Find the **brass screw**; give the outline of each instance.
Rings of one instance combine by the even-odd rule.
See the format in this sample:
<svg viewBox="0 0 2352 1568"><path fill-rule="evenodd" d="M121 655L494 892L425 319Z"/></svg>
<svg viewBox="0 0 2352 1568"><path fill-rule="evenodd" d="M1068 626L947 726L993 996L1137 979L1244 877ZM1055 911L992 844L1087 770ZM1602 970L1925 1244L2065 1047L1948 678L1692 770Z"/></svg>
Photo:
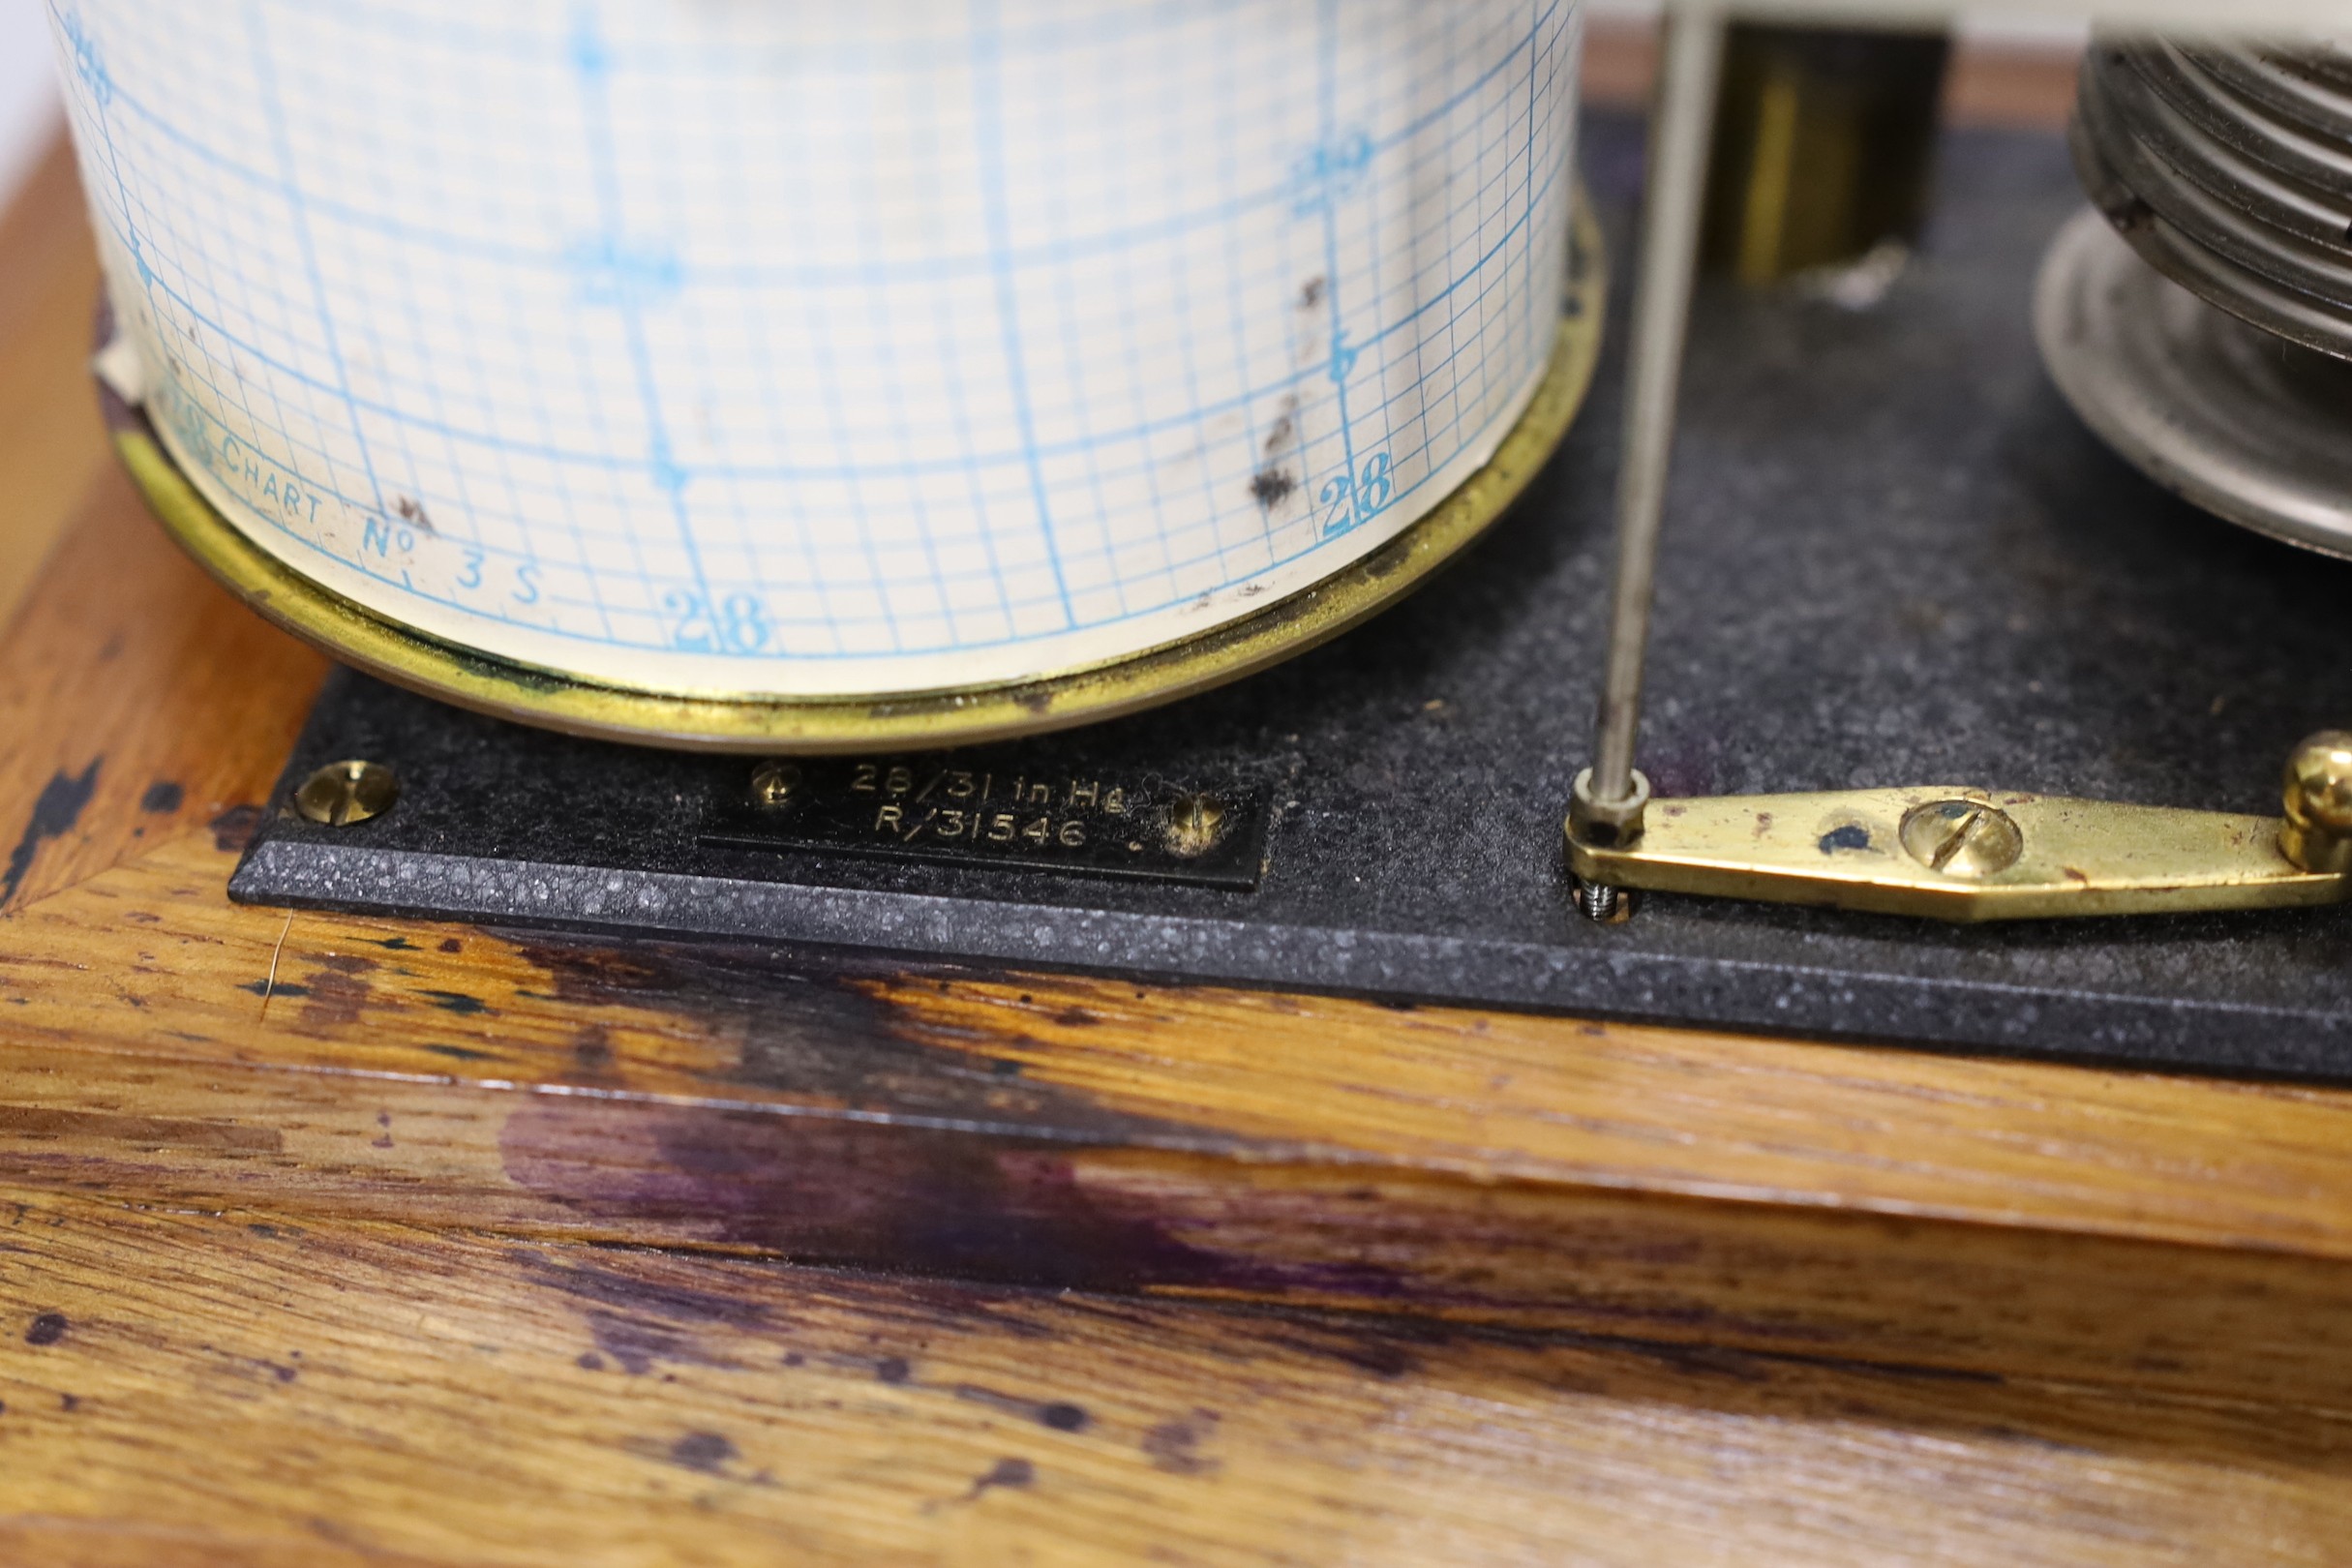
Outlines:
<svg viewBox="0 0 2352 1568"><path fill-rule="evenodd" d="M788 803L801 786L803 775L799 765L788 762L768 762L759 766L752 774L750 788L754 802L764 808L776 808Z"/></svg>
<svg viewBox="0 0 2352 1568"><path fill-rule="evenodd" d="M1906 813L1898 831L1903 846L1917 861L1943 874L1973 880L1988 877L2013 865L2023 853L2023 834L2011 817L1989 803L1964 799L1948 799L1924 803Z"/></svg>
<svg viewBox="0 0 2352 1568"><path fill-rule="evenodd" d="M392 809L400 792L396 776L387 767L361 760L345 760L328 765L314 771L296 791L293 801L296 811L305 819L322 826L345 827L373 819Z"/></svg>
<svg viewBox="0 0 2352 1568"><path fill-rule="evenodd" d="M1223 803L1215 796L1203 793L1184 796L1170 805L1167 840L1170 850L1179 857L1193 858L1203 854L1215 844L1223 826L1225 815Z"/></svg>
<svg viewBox="0 0 2352 1568"><path fill-rule="evenodd" d="M2324 731L2307 738L2291 754L2284 772L2283 797L2285 819L2277 840L2284 856L2306 871L2328 873L2352 872L2352 732Z"/></svg>

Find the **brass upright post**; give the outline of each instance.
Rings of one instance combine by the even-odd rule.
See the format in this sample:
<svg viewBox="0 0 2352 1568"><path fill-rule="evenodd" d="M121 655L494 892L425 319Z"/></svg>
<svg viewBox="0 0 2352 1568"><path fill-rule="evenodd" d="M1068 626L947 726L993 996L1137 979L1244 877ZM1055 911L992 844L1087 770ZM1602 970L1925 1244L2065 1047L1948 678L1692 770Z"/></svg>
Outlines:
<svg viewBox="0 0 2352 1568"><path fill-rule="evenodd" d="M1737 23L1728 29L1702 245L1703 265L1756 285L1861 256L1884 240L1915 241L1928 210L1941 95L1949 50L1946 36Z"/></svg>

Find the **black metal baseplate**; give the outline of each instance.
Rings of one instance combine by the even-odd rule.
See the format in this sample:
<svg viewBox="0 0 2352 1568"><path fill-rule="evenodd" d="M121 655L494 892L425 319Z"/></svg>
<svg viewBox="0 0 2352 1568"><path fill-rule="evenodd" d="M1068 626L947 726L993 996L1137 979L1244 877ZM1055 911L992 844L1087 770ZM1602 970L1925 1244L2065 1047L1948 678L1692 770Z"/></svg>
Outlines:
<svg viewBox="0 0 2352 1568"><path fill-rule="evenodd" d="M1586 759L1601 630L1620 369L1604 362L1592 404L1524 504L1432 588L1342 641L1235 687L1090 731L963 754L829 763L756 805L749 761L676 756L564 739L458 712L349 675L331 682L297 747L279 799L318 764L357 756L394 768L404 795L386 817L334 829L273 811L231 884L239 899L507 922L844 945L961 962L1060 966L2192 1070L2352 1079L2352 909L1973 927L1651 895L1626 924L1593 926L1573 911L1558 832L1570 779ZM1945 142L1940 211L1918 259L1875 308L1848 309L1796 286L1754 295L1709 285L1695 313L1641 761L1661 795L1965 783L2212 809L2275 811L2279 760L2308 731L2352 720L2352 570L2212 520L2143 481L2084 431L2044 378L2029 335L2030 282L2043 244L2081 199L2058 137L1964 132ZM1622 236L1640 174L1637 128L1603 119L1588 126L1584 168L1613 233Z"/></svg>

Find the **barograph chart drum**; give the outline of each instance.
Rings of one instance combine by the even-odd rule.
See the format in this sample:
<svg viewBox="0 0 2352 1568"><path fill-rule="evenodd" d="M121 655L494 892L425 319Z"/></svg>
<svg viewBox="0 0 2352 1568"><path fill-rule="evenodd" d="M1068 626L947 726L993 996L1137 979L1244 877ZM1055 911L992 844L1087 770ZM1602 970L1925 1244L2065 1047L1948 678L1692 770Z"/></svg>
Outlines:
<svg viewBox="0 0 2352 1568"><path fill-rule="evenodd" d="M255 607L354 663L457 702L560 728L681 745L811 750L1007 734L1102 717L1233 677L1332 634L1408 587L1494 517L1556 443L1591 374L1598 252L1575 226L1576 0L879 0L867 6L257 0L223 13L159 0L57 0L52 13L115 322L99 370L128 407L118 442L167 528Z"/></svg>

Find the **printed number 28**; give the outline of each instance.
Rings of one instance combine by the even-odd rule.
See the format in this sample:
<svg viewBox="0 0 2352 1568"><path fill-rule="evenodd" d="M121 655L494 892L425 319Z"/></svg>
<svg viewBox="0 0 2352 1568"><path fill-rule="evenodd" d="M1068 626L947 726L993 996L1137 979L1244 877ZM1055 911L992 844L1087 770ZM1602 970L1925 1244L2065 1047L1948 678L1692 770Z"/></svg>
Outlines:
<svg viewBox="0 0 2352 1568"><path fill-rule="evenodd" d="M670 620L673 646L680 650L705 652L723 651L742 653L757 651L765 646L769 634L758 597L742 592L727 596L714 616L701 593L672 588L663 595L663 610Z"/></svg>
<svg viewBox="0 0 2352 1568"><path fill-rule="evenodd" d="M1393 495L1391 455L1384 451L1367 458L1355 476L1342 472L1334 476L1321 488L1320 498L1327 508L1321 530L1327 538L1374 516L1387 505Z"/></svg>

